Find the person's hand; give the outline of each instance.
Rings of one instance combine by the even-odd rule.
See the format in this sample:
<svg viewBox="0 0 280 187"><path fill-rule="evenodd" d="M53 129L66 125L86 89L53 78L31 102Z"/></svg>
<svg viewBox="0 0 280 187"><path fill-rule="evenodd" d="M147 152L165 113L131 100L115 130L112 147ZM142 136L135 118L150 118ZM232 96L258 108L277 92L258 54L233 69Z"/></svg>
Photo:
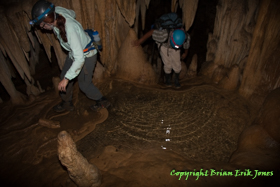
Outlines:
<svg viewBox="0 0 280 187"><path fill-rule="evenodd" d="M136 47L140 45L140 44L139 40L136 40L131 42L132 47Z"/></svg>
<svg viewBox="0 0 280 187"><path fill-rule="evenodd" d="M68 84L69 80L64 78L64 79L60 81L58 85L58 89L59 91L63 91L66 92L66 88Z"/></svg>

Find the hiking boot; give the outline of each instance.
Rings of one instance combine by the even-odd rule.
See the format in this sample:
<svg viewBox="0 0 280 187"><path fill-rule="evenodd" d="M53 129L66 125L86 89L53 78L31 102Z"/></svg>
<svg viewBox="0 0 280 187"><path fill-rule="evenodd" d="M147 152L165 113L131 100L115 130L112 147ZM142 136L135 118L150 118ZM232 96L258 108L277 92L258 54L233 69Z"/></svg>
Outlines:
<svg viewBox="0 0 280 187"><path fill-rule="evenodd" d="M175 73L175 88L179 89L180 87L181 89L181 86L179 82L179 76L180 74L179 73Z"/></svg>
<svg viewBox="0 0 280 187"><path fill-rule="evenodd" d="M168 87L172 87L171 80L171 73L169 74L165 74L165 86Z"/></svg>
<svg viewBox="0 0 280 187"><path fill-rule="evenodd" d="M56 112L72 111L74 111L75 106L74 108L72 101L66 102L67 101L62 101L61 103L53 107L53 110Z"/></svg>
<svg viewBox="0 0 280 187"><path fill-rule="evenodd" d="M104 97L100 98L102 99L96 100L96 104L91 106L90 105L91 110L96 111L100 110L102 108L107 108L111 105L109 101Z"/></svg>

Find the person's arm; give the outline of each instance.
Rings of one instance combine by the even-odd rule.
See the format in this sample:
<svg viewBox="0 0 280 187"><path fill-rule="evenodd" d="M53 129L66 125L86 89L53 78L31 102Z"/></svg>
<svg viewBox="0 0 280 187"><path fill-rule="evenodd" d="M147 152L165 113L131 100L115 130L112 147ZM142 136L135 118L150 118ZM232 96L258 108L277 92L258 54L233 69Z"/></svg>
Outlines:
<svg viewBox="0 0 280 187"><path fill-rule="evenodd" d="M154 29L151 30L144 35L144 36L137 40L132 42L132 46L135 47L140 45L144 42L150 37L152 36Z"/></svg>
<svg viewBox="0 0 280 187"><path fill-rule="evenodd" d="M67 72L66 73L64 79L59 82L58 86L58 90L62 91L66 91L66 88L69 81L70 80L74 79L80 72L84 64L85 59L84 58L83 49L80 40L76 31L70 31L72 32L68 32L67 39L71 49L73 56L74 60L71 66Z"/></svg>

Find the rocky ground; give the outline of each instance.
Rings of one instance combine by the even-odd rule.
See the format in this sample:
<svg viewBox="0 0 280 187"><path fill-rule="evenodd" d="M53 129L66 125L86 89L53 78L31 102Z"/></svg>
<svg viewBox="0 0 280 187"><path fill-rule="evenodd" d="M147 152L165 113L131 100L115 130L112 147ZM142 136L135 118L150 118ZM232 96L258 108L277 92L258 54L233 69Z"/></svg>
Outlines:
<svg viewBox="0 0 280 187"><path fill-rule="evenodd" d="M236 149L239 136L243 130L251 124L255 112L248 103L234 93L221 90L212 85L207 84L201 77L195 80L183 80L181 89L167 88L160 84L155 87L147 87L118 80L109 80L97 85L112 104L109 109L95 112L89 110L89 106L95 102L88 100L76 87L74 94L75 111L57 114L52 111L52 106L59 102L59 98L52 89L35 98L33 102L27 106L21 106L13 107L5 103L1 105L2 110L1 119L1 175L4 183L8 186L20 184L24 186L70 186L74 185L69 178L65 169L60 163L57 156L57 134L63 130L69 131L77 145L78 151L87 159L99 168L103 176L103 186L130 184L129 186L133 186L133 181L137 181L140 186L148 186L152 184L174 183L185 184L169 174L172 168L184 170L196 168L200 169L213 168L231 168L235 167L227 164L231 155ZM203 183L209 179L198 179ZM45 125L42 121L50 122ZM145 178L149 179L149 184L145 179Z"/></svg>

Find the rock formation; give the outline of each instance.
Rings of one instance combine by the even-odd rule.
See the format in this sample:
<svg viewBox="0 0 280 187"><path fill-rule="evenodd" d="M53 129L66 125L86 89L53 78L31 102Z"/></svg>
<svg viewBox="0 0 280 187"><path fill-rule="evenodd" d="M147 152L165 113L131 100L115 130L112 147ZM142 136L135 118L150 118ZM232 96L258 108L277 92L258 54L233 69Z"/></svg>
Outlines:
<svg viewBox="0 0 280 187"><path fill-rule="evenodd" d="M233 154L230 160L230 163L236 164L244 166L251 166L255 165L256 167L264 169L279 168L280 166L278 159L280 154L280 140L279 136L280 128L279 124L280 118L280 89L278 88L270 93L265 100L259 112L258 116L252 125L243 131L239 139L238 146L237 150Z"/></svg>
<svg viewBox="0 0 280 187"><path fill-rule="evenodd" d="M101 175L98 169L95 165L91 164L78 152L75 144L73 140L69 134L65 131L63 131L58 134L58 155L60 162L61 160L62 165L66 167L69 174L69 177L80 187L96 187L100 185L101 183Z"/></svg>

